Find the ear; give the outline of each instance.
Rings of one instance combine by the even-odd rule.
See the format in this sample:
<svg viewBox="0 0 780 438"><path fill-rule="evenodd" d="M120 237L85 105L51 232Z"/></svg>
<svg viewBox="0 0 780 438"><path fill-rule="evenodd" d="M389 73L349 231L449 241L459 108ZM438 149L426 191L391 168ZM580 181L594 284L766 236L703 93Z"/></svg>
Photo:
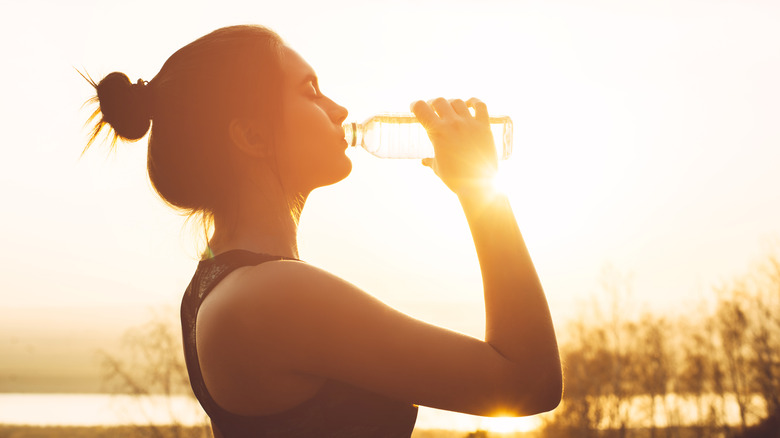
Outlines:
<svg viewBox="0 0 780 438"><path fill-rule="evenodd" d="M260 158L266 158L272 155L273 150L271 143L255 123L245 119L234 119L230 121L228 128L229 135L233 144L241 151L253 157Z"/></svg>

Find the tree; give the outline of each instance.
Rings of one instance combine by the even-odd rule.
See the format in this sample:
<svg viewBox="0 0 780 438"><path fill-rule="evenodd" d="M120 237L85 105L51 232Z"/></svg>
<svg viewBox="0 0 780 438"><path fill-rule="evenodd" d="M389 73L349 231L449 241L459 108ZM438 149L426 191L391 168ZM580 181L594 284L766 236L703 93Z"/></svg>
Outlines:
<svg viewBox="0 0 780 438"><path fill-rule="evenodd" d="M751 372L750 363L749 327L746 312L746 297L740 286L731 291L732 296L720 301L715 314L715 325L721 346L721 352L725 362L725 368L728 385L728 391L734 396L739 410L740 422L740 432L744 433L747 426L748 412L751 392L750 387Z"/></svg>
<svg viewBox="0 0 780 438"><path fill-rule="evenodd" d="M713 394L721 395L725 391L720 383L722 374L719 362L712 352L716 351L712 323L703 308L695 320L679 320L676 333L685 333L680 341L681 349L681 363L676 378L676 388L678 395L688 398L692 398L696 406L696 419L691 424L695 428L698 438L708 438L714 436L716 429L722 426L725 406L722 398L716 399Z"/></svg>
<svg viewBox="0 0 780 438"><path fill-rule="evenodd" d="M637 394L645 395L649 398L648 411L652 438L656 438L657 424L656 418L657 414L656 410L659 400L664 410L664 414L668 414L667 397L672 371L672 363L668 346L669 342L668 325L664 318L658 318L649 313L645 313L637 325L635 337L636 344L633 350L634 362L638 365L633 368L637 385Z"/></svg>
<svg viewBox="0 0 780 438"><path fill-rule="evenodd" d="M751 336L755 351L754 368L756 372L755 390L762 396L766 409L767 417L771 416L780 417L780 260L775 256L770 256L760 272L752 307L751 318L755 326Z"/></svg>
<svg viewBox="0 0 780 438"><path fill-rule="evenodd" d="M211 438L211 428L204 413L198 413L203 420L193 426L186 427L178 416L174 406L174 397L185 395L194 399L191 389L182 351L181 333L177 322L169 320L161 316L164 312L158 312L144 325L129 329L123 336L121 352L113 354L104 351L100 352L104 374L104 381L109 391L115 394L129 394L137 397L138 409L147 419L146 424L138 425L135 436L159 438ZM169 425L156 424L149 409L165 409L171 421ZM158 396L164 401L163 405L150 408L143 402L144 397Z"/></svg>

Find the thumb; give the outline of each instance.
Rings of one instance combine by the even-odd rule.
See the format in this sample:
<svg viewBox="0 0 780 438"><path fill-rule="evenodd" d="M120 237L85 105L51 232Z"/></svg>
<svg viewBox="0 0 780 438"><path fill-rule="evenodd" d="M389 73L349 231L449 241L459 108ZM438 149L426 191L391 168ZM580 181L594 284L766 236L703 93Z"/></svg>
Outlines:
<svg viewBox="0 0 780 438"><path fill-rule="evenodd" d="M424 166L432 168L433 166L434 159L432 158L423 158L422 161L422 163Z"/></svg>

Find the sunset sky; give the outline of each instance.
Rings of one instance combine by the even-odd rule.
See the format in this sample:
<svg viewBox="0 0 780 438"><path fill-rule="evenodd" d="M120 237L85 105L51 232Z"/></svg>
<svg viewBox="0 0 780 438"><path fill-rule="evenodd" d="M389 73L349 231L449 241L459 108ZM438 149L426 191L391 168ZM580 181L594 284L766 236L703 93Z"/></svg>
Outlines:
<svg viewBox="0 0 780 438"><path fill-rule="evenodd" d="M191 230L154 195L146 175L146 141L119 146L115 154L99 144L80 158L88 131L83 125L92 109L80 106L93 92L73 67L98 78L120 70L133 79L152 79L169 55L186 43L221 26L256 22L273 28L316 69L323 92L350 110L349 120L362 120L376 112L407 111L410 101L438 97L482 98L492 113L513 117L515 155L502 166L502 179L548 295L555 323L564 323L599 287L605 268L625 276L635 299L658 311L681 313L767 255L780 235L780 5L774 1L727 0L557 1L464 0L324 1L67 1L11 1L0 18L2 53L0 121L3 157L0 161L0 196L3 205L0 262L4 286L0 291L0 349L16 353L0 357L0 375L11 360L24 363L35 339L58 339L77 333L96 339L145 320L148 308L176 307L195 267L198 252ZM456 198L418 161L386 161L352 149L353 174L342 183L314 191L302 216L299 244L301 259L335 272L404 312L476 336L482 336L481 280L470 236Z"/></svg>

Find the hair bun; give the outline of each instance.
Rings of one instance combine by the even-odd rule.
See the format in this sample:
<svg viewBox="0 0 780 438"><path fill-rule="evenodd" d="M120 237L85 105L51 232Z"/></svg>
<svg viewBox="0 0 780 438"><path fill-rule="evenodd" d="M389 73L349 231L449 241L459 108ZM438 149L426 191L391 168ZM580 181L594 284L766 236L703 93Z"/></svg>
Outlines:
<svg viewBox="0 0 780 438"><path fill-rule="evenodd" d="M142 138L149 129L151 118L151 103L149 85L140 78L136 84L131 83L129 79L125 74L114 71L101 80L96 89L103 121L109 123L119 137L128 140L136 140Z"/></svg>

